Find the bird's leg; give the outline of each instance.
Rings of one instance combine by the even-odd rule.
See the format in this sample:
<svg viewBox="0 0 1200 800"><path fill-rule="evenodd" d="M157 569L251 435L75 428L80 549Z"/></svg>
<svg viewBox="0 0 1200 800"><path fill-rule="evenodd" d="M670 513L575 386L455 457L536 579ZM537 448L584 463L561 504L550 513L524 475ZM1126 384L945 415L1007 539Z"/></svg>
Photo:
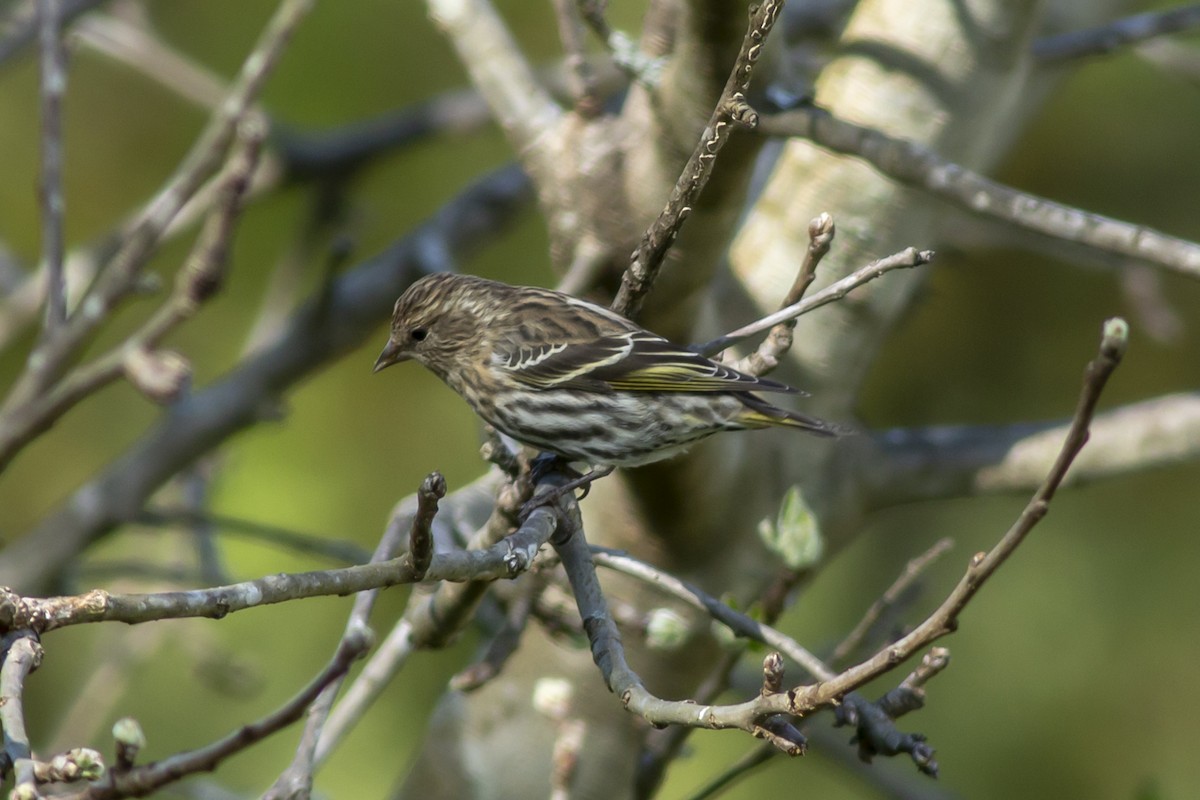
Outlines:
<svg viewBox="0 0 1200 800"><path fill-rule="evenodd" d="M584 491L578 499L582 500L589 494L591 483L612 473L615 469L612 465L595 468L584 474L578 474L566 483L556 488L548 498L554 500L561 496L578 488L582 487Z"/></svg>
<svg viewBox="0 0 1200 800"><path fill-rule="evenodd" d="M570 463L565 459L553 453L542 451L530 461L530 481L534 486L551 474L556 473L563 475L572 480L578 479L583 474L570 467Z"/></svg>
<svg viewBox="0 0 1200 800"><path fill-rule="evenodd" d="M610 466L595 468L586 473L581 473L570 467L568 462L560 457L543 451L530 462L530 482L535 486L550 474L555 473L568 477L568 481L537 497L526 502L519 515L523 521L537 507L555 502L566 494L582 487L584 491L578 499L582 500L587 496L592 482L613 473L614 467Z"/></svg>

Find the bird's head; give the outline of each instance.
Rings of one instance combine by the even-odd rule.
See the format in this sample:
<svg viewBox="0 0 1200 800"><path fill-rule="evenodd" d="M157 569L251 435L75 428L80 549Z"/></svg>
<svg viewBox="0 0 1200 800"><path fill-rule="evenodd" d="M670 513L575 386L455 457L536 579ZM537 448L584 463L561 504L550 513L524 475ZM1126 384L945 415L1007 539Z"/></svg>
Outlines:
<svg viewBox="0 0 1200 800"><path fill-rule="evenodd" d="M477 357L489 302L484 281L468 276L440 273L417 280L401 295L394 307L390 336L373 369L377 372L393 364L410 359L417 361L444 379L458 368L465 366Z"/></svg>

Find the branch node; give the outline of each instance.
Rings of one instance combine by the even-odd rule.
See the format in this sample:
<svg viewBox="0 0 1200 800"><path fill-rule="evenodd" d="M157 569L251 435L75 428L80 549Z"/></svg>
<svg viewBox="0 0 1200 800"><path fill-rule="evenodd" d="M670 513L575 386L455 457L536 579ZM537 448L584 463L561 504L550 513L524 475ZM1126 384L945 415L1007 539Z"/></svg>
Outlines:
<svg viewBox="0 0 1200 800"><path fill-rule="evenodd" d="M784 688L785 665L781 654L777 652L772 652L765 657L763 663L763 684L760 692L764 696L780 693Z"/></svg>

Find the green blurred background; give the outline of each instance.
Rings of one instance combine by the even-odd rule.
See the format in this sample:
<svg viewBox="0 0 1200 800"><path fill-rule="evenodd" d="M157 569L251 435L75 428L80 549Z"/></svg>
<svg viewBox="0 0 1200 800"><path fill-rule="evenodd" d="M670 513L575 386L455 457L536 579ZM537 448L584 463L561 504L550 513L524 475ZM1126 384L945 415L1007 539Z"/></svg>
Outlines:
<svg viewBox="0 0 1200 800"><path fill-rule="evenodd" d="M969 608L949 645L953 665L931 685L929 706L903 723L928 735L943 768L939 787L970 797L1196 797L1200 643L1197 599L1200 466L1192 464L1062 493L1042 526ZM983 252L941 252L925 299L888 345L862 398L862 417L874 426L1051 418L1068 415L1103 318L1123 313L1134 323L1130 352L1104 399L1105 407L1200 385L1200 284L1165 274L1162 291L1185 325L1171 341L1146 337L1112 273L994 247ZM369 368L386 335L382 321L377 338L291 393L284 418L235 438L217 460L211 506L220 513L373 546L392 504L436 467L459 487L482 472L474 415L429 374L413 366L372 377ZM272 709L322 666L339 637L350 600L327 599L244 612L223 620L69 629L46 636L46 662L30 682L29 727L35 742L48 747L81 690L120 698L95 716L91 743L109 752L104 733L117 716L134 715L147 730L150 758L198 746ZM1039 194L1196 240L1200 235L1200 88L1124 54L1089 62L1064 81L997 174L1000 179ZM314 131L368 117L465 84L463 72L417 2L317 3L266 89L264 104L282 122ZM206 116L135 71L79 46L73 50L66 106L66 191L68 244L81 245L99 237L154 191L189 146ZM910 558L944 535L958 546L931 574L916 617L949 589L969 555L990 545L1017 515L1025 500L1015 496L924 504L881 513L852 547L838 554L787 619L787 628L818 651L846 630ZM16 538L142 433L161 411L120 383L79 407L17 459L0 481L0 538ZM474 135L433 139L381 159L357 181L353 193L354 260L376 253L462 189L474 176L510 158L503 140L491 129ZM260 292L306 222L310 197L298 186L257 201L242 220L226 290L168 342L191 358L201 387L235 364L259 309ZM470 639L445 652L419 654L317 780L334 797L381 797L410 758L445 678L471 657ZM29 264L39 254L37 68L31 52L0 70L0 239ZM147 4L155 24L171 44L227 78L234 73L276 4L262 0L176 0ZM799 761L777 760L732 791L733 798L780 790L833 799L878 796L868 784L818 753ZM552 283L543 228L533 212L467 269L514 282ZM754 744L738 734L699 733L690 756L676 765L663 797L684 797ZM295 730L222 765L216 780L251 794L261 790L291 758ZM221 554L231 580L325 565L231 535L221 539ZM545 62L559 52L549 3L496 3L532 57ZM179 534L131 528L105 542L95 560L158 555L186 566L194 560ZM99 662L140 649L145 657L126 678L87 685ZM32 341L31 335L0 354L0 385L9 385ZM111 345L153 305L145 301L128 308L95 346ZM191 243L188 235L164 248L153 267L169 279ZM380 630L402 609L404 591L392 591L375 612ZM615 24L636 28L637 5L616 3L610 13ZM874 768L907 775L912 764L879 760ZM322 265L314 258L305 281L315 286Z"/></svg>

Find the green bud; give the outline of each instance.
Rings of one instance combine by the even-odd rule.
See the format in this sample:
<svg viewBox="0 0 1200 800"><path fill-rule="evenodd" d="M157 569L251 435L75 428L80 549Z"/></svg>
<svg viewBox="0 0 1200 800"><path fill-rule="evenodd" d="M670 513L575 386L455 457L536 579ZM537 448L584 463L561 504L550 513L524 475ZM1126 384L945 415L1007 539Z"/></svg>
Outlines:
<svg viewBox="0 0 1200 800"><path fill-rule="evenodd" d="M759 523L758 531L761 539L769 550L779 555L789 569L798 570L810 567L819 562L823 554L823 542L816 519L803 497L798 486L794 485L785 494L775 522L765 519Z"/></svg>

